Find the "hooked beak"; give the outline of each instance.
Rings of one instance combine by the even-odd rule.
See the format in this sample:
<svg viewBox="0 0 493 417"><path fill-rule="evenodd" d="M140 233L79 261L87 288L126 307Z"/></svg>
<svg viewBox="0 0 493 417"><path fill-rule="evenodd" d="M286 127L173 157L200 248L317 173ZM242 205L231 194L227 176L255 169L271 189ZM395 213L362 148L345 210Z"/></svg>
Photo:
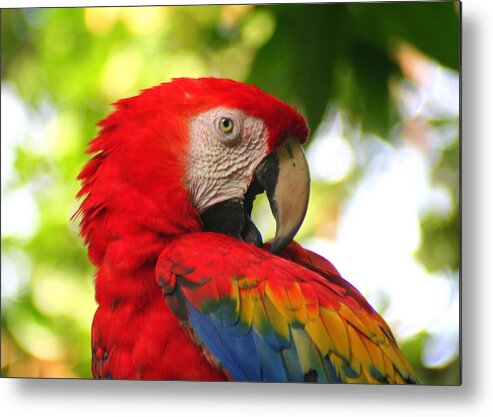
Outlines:
<svg viewBox="0 0 493 417"><path fill-rule="evenodd" d="M274 152L270 154L261 161L255 170L254 177L243 199L232 199L215 205L207 209L201 214L204 230L224 233L262 247L262 236L250 218L255 196L265 191L276 223L276 233L271 245L271 252L278 254L291 242L303 222L308 206L310 177L307 162L301 145L297 140L287 142Z"/></svg>
<svg viewBox="0 0 493 417"><path fill-rule="evenodd" d="M299 229L304 219L307 210L309 198L309 184L310 180L307 162L302 148L299 142L292 141L285 144L275 152L267 156L259 165L255 173L255 177L265 190L276 222L276 234L271 246L271 252L278 253L290 243Z"/></svg>

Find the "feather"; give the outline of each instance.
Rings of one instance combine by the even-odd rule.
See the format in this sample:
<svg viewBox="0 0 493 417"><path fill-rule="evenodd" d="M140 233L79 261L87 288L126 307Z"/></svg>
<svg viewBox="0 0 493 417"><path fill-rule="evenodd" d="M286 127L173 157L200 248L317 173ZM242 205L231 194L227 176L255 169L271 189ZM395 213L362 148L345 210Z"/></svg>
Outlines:
<svg viewBox="0 0 493 417"><path fill-rule="evenodd" d="M268 245L261 248L220 233L206 232L201 207L194 199L193 183L198 178L200 190L207 190L207 183L218 179L217 159L231 167L232 151L213 160L211 171L203 172L201 163L197 163L199 175L192 169L200 156L214 154L212 147L195 154L196 122L225 108L244 116L244 138L238 142L252 152L239 152L243 168L229 172L239 184L239 189L247 188L260 161L293 138L303 145L310 133L305 119L295 108L252 86L225 79L203 78L199 79L181 78L144 91L134 97L118 101L114 112L98 124L102 128L87 150L94 155L79 176L82 186L78 194L83 200L75 216L80 216L81 234L88 246L89 257L98 269L96 280L96 300L99 305L93 321L92 342L94 351L92 367L95 377L162 379L327 382L413 382L415 377L410 365L398 348L388 326L354 287L344 279L330 262L292 242L278 256L271 253ZM221 196L206 195L209 202ZM233 178L220 177L227 182Z"/></svg>
<svg viewBox="0 0 493 417"><path fill-rule="evenodd" d="M271 345L266 342L265 335L255 333L254 336L255 347L260 359L261 379L263 381L267 381L288 382L289 380L286 369L284 368L281 355L281 349L273 349Z"/></svg>
<svg viewBox="0 0 493 417"><path fill-rule="evenodd" d="M305 330L313 341L321 353L325 356L331 351L335 351L336 348L323 323L319 317L317 320L312 320L308 322L305 327Z"/></svg>
<svg viewBox="0 0 493 417"><path fill-rule="evenodd" d="M280 342L283 347L289 347L291 344L291 337L288 320L277 308L274 304L266 291L265 295L262 300L266 315L279 338Z"/></svg>
<svg viewBox="0 0 493 417"><path fill-rule="evenodd" d="M276 331L274 322L270 321L266 311L265 303L270 301L264 299L259 301L256 306L253 319L253 325L256 332L262 340L262 342L267 344L272 351L276 352L280 352L281 350L290 346L289 333L289 328L286 322L284 327L282 327L287 333L283 336L282 332Z"/></svg>
<svg viewBox="0 0 493 417"><path fill-rule="evenodd" d="M350 349L348 335L347 331L347 327L345 323L341 318L338 313L331 309L323 308L323 306L320 310L320 316L326 330L329 335L330 339L335 346L335 350L341 357L348 358L350 357Z"/></svg>
<svg viewBox="0 0 493 417"><path fill-rule="evenodd" d="M364 346L370 357L370 363L368 367L370 373L372 377L377 380L385 379L385 366L384 361L383 354L380 348L374 343L367 338L363 336L360 338Z"/></svg>
<svg viewBox="0 0 493 417"><path fill-rule="evenodd" d="M213 257L206 263L201 252L196 254L202 257L185 279L177 279L176 284L185 300L188 311L188 322L199 339L199 344L213 363L218 363L233 380L272 381L378 383L391 383L412 382L414 377L410 366L387 332L385 322L367 305L359 305L359 299L342 291L332 291L332 287L343 288L345 284L341 281L340 287L333 282L327 286L323 278L312 271L301 269L295 273L296 265L287 264L276 256L227 236L218 235L211 241L207 240L208 248L216 254L234 246L237 253L244 245L245 249L242 257L228 263L229 256ZM174 243L196 247L200 244L201 234L181 239ZM221 275L211 278L209 273L221 258ZM166 255L171 261L174 255L168 249ZM192 264L194 259L189 256L187 262ZM166 274L161 264L160 275ZM303 274L303 281L296 278L299 274Z"/></svg>

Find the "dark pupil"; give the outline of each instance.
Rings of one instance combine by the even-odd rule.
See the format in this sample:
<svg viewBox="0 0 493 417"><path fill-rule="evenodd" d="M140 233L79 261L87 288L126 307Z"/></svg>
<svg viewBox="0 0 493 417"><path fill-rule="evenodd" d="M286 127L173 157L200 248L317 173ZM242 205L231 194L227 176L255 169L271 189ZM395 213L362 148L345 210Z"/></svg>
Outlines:
<svg viewBox="0 0 493 417"><path fill-rule="evenodd" d="M229 119L225 118L221 120L223 121L222 122L223 128L228 129L230 126L231 121Z"/></svg>

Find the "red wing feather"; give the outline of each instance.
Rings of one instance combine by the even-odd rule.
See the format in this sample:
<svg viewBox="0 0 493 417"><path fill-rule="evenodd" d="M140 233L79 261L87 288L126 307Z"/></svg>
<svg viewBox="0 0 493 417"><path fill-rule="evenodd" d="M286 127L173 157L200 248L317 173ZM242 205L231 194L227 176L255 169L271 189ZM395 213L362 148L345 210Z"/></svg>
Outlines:
<svg viewBox="0 0 493 417"><path fill-rule="evenodd" d="M231 377L237 380L384 383L415 382L415 377L409 364L398 348L388 326L356 289L343 279L331 263L293 242L279 256L224 235L209 233L193 233L171 242L161 255L156 273L158 277L174 275L174 279L162 280L163 292L170 306L179 303L186 311L182 317L193 331L205 353L215 359Z"/></svg>

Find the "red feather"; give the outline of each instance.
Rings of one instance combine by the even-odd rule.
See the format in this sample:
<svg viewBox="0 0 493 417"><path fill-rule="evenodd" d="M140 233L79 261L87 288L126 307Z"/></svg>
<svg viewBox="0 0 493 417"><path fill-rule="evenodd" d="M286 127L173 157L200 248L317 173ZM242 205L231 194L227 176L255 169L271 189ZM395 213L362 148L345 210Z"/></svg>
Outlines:
<svg viewBox="0 0 493 417"><path fill-rule="evenodd" d="M89 145L88 153L95 154L79 175L82 185L78 195L83 201L76 215L81 217L81 234L88 246L88 256L97 268L95 287L98 306L92 326L93 374L96 378L223 380L231 378L230 372L223 370L188 323L181 321L184 311L183 298L172 296L173 291L185 294L193 306L205 299L218 301L225 294L251 296L250 287L258 284L261 292L265 283L255 281L255 274L240 280L232 287L230 277L217 278L214 286L205 285L206 281L229 267L244 272L248 245L231 245L227 251L209 252L208 235L199 246L181 248L185 257L191 251L204 254L195 258L196 264L191 267L210 272L210 276L193 276L180 264L157 267L161 274L156 285L155 272L158 258L174 239L201 230L202 225L199 214L189 201L185 182L188 146L188 122L191 116L218 106L235 108L262 119L268 130L268 150L276 149L288 136L297 137L303 144L309 132L304 119L294 108L252 86L226 80L209 78L199 79L183 78L143 91L140 95L117 102L115 111L100 123L101 132ZM326 297L304 283L302 273L299 282L290 287L275 286L275 276L271 287L294 306L307 300L307 316L319 315L317 297L327 305L338 303L338 297L373 314L373 310L351 285L341 286L338 271L321 257L292 244L277 259L287 268L309 268L336 297ZM251 246L258 258L255 265L247 268L246 272L262 269L262 252ZM393 372L392 363L382 360L382 366ZM265 254L272 258L266 247ZM355 328L365 324L355 323ZM380 326L384 321L377 318Z"/></svg>

